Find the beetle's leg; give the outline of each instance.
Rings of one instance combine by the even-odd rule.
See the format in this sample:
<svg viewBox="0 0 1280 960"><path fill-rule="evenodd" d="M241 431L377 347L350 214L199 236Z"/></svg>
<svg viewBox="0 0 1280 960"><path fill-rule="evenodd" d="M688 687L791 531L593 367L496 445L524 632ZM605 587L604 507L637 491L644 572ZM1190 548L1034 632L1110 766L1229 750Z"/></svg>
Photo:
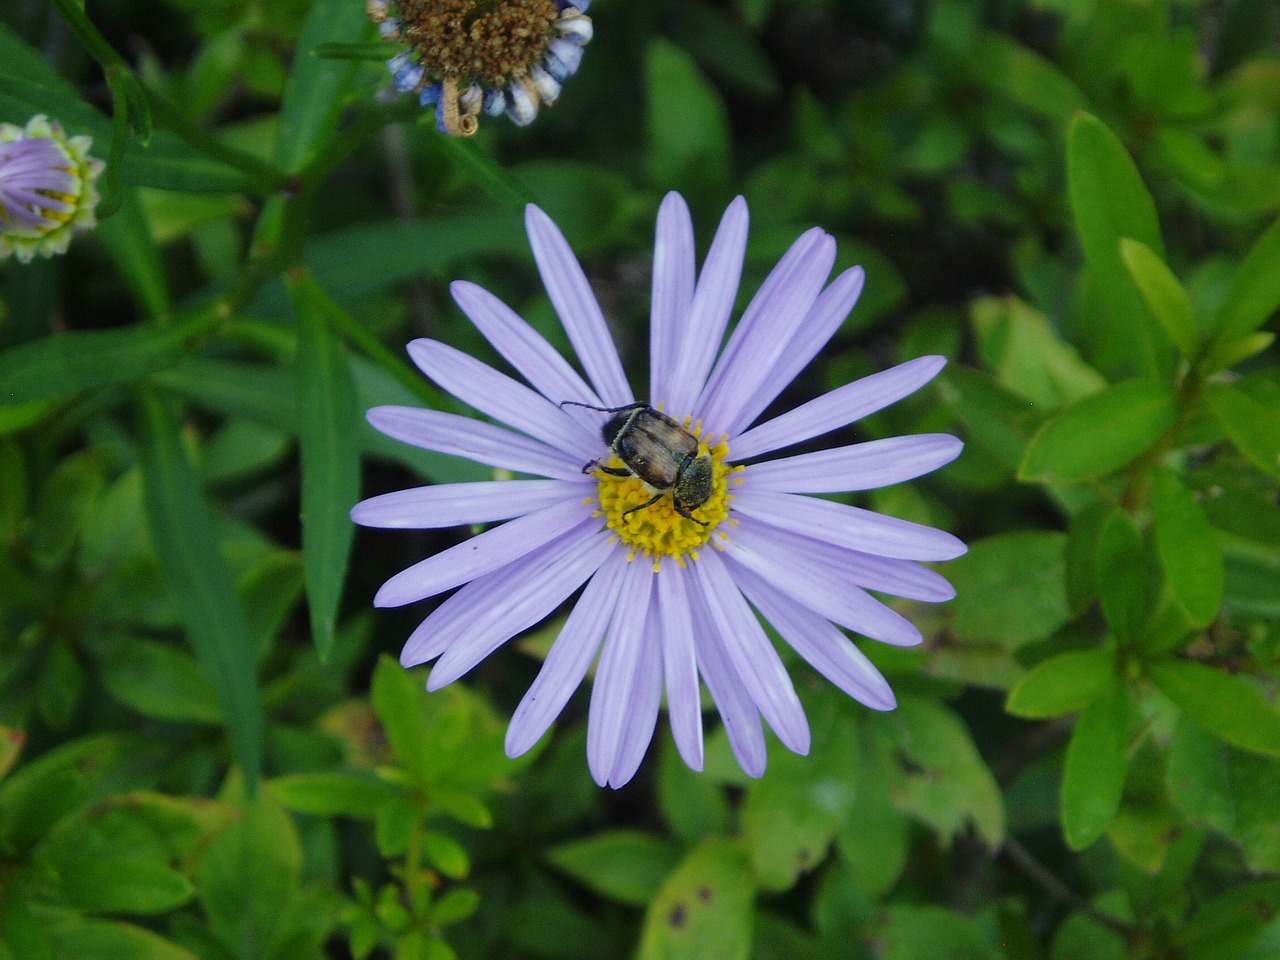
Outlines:
<svg viewBox="0 0 1280 960"><path fill-rule="evenodd" d="M599 407L579 402L571 401L562 401L557 405L561 408L567 405L577 406L600 412L616 413L646 408L651 405L645 401L638 401L628 404L616 407Z"/></svg>
<svg viewBox="0 0 1280 960"><path fill-rule="evenodd" d="M583 474L589 474L598 469L610 475L620 477L628 477L633 476L632 472L626 469L609 467L603 464L598 460L592 460L585 464L582 469Z"/></svg>
<svg viewBox="0 0 1280 960"><path fill-rule="evenodd" d="M696 523L703 526L708 526L707 522L699 520L690 513L679 500L673 497L673 504L674 508L679 515Z"/></svg>
<svg viewBox="0 0 1280 960"><path fill-rule="evenodd" d="M630 515L638 511L646 508L654 504L665 495L666 491L660 491L646 502L635 507L631 508L623 513L621 519L624 520Z"/></svg>

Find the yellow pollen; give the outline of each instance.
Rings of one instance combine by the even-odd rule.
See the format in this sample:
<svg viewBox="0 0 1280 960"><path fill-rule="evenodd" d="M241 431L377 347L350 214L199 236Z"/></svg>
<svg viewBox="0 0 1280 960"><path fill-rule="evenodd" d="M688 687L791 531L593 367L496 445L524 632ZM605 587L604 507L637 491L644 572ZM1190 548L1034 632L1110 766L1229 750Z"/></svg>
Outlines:
<svg viewBox="0 0 1280 960"><path fill-rule="evenodd" d="M664 557L673 557L683 567L687 558L697 560L699 549L709 543L723 550L723 545L712 541L728 539L725 530L716 531L723 523L726 529L734 523L729 518L731 500L730 484L742 482L736 475L745 468L728 463L729 450L727 438L722 436L712 446L702 436L701 424L691 428L690 418L684 420L685 428L700 439L698 455L710 453L714 464L713 493L705 503L689 512L706 526L680 515L676 510L671 489L663 492L663 496L649 506L644 506L658 491L635 475L615 476L598 469L593 474L599 482L596 515L603 518L618 540L630 547L629 560L641 553L651 557L657 572ZM627 469L625 463L615 455L602 465L619 470Z"/></svg>

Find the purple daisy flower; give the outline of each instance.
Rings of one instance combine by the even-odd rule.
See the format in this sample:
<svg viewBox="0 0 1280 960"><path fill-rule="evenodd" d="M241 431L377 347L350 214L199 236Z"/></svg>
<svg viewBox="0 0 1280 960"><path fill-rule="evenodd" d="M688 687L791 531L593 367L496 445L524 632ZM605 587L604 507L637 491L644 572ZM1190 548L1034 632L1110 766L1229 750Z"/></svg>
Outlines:
<svg viewBox="0 0 1280 960"><path fill-rule="evenodd" d="M747 236L748 208L741 197L728 207L699 274L690 211L673 192L662 203L657 225L650 340L652 374L646 403L637 402L585 273L558 229L538 207L527 207L527 229L541 276L586 374L584 378L504 302L473 283L454 282L453 298L528 386L440 342L416 339L408 351L425 374L447 391L506 427L434 410L382 406L368 412L374 426L397 440L537 478L439 485L380 495L356 505L351 516L365 526L418 529L508 521L410 567L383 584L374 604L395 607L455 590L411 635L400 658L407 667L434 660L428 690L448 685L583 588L537 677L515 712L505 741L509 756L524 754L543 736L598 657L588 725L588 764L597 783L618 787L632 779L651 741L665 688L674 741L690 768L704 765L699 677L707 685L744 771L758 778L767 764L762 719L793 752L808 752L811 732L791 680L759 620L762 616L797 653L840 688L874 710L896 705L889 684L840 628L895 646L920 643L919 629L867 591L936 603L954 597L952 585L921 562L952 559L966 550L950 533L810 495L871 489L915 478L954 460L963 444L949 435L914 435L779 457L776 451L839 429L912 393L931 380L946 363L942 357L923 357L832 391L769 421L754 421L833 336L861 294L863 270L854 267L825 284L835 260L835 240L816 227L799 237L765 281L721 348L739 285Z"/></svg>
<svg viewBox="0 0 1280 960"><path fill-rule="evenodd" d="M94 210L98 200L95 182L104 166L101 161L88 155L92 140L87 136L67 137L62 127L37 114L24 127L0 122L0 260L12 253L22 262L29 262L37 254L47 257L65 252L74 230L92 227L95 223Z"/></svg>

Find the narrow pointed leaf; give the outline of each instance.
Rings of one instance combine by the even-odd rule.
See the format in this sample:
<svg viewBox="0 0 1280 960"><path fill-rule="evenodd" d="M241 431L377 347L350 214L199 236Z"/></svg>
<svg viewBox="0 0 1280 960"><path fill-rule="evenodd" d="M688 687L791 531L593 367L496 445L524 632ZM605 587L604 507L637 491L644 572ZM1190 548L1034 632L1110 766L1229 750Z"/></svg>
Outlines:
<svg viewBox="0 0 1280 960"><path fill-rule="evenodd" d="M1187 360L1195 360L1200 348L1200 333L1192 304L1185 290L1160 257L1145 244L1126 236L1120 242L1121 255L1130 274L1155 318L1173 343Z"/></svg>
<svg viewBox="0 0 1280 960"><path fill-rule="evenodd" d="M1217 344L1224 344L1245 336L1262 326L1280 306L1280 218L1256 242L1235 274L1215 321L1214 340Z"/></svg>
<svg viewBox="0 0 1280 960"><path fill-rule="evenodd" d="M1207 665L1185 660L1172 660L1150 666L1149 674L1161 691L1172 700L1187 717L1228 743L1242 749L1273 756L1280 756L1280 710L1266 698L1257 685L1247 677L1234 675Z"/></svg>
<svg viewBox="0 0 1280 960"><path fill-rule="evenodd" d="M1094 702L1081 713L1068 746L1062 783L1062 819L1067 843L1073 850L1082 850L1098 840L1118 812L1128 765L1129 728L1131 711L1127 690L1117 682L1108 693Z"/></svg>
<svg viewBox="0 0 1280 960"><path fill-rule="evenodd" d="M360 417L350 365L334 333L330 315L341 310L308 275L291 281L290 286L299 320L299 345L296 368L302 474L301 489L302 545L313 638L322 661L327 658L333 647L337 614L355 528L348 515L359 494L359 444L357 431Z"/></svg>
<svg viewBox="0 0 1280 960"><path fill-rule="evenodd" d="M1172 472L1162 471L1156 475L1153 490L1153 502L1157 550L1170 588L1198 628L1206 626L1216 618L1222 601L1224 578L1222 555L1204 509L1192 493L1185 488Z"/></svg>
<svg viewBox="0 0 1280 960"><path fill-rule="evenodd" d="M1205 391L1209 405L1224 431L1241 453L1271 475L1280 477L1280 415L1237 387L1222 383L1215 383Z"/></svg>
<svg viewBox="0 0 1280 960"><path fill-rule="evenodd" d="M144 479L145 504L160 567L186 629L187 636L216 693L224 715L232 752L251 787L257 782L261 769L263 716L255 669L256 653L243 609L233 589L232 579L215 533L209 510L171 414L155 393L145 390L140 401L140 456Z"/></svg>

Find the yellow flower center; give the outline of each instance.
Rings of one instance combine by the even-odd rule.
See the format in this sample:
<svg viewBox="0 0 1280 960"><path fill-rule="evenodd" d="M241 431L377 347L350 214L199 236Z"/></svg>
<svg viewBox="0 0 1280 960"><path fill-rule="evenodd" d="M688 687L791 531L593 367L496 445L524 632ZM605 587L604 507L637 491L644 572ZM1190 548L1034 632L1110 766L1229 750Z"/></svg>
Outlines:
<svg viewBox="0 0 1280 960"><path fill-rule="evenodd" d="M711 496L702 504L687 511L694 519L683 516L676 509L677 486L666 490L656 489L634 474L619 476L597 469L594 474L598 481L598 516L604 517L607 525L621 541L631 548L629 560L641 553L652 556L656 572L664 556L673 557L683 567L687 557L697 560L699 549L712 541L722 523L728 520L732 496L729 485L742 482L737 476L744 467L728 463L729 447L725 436L711 445L703 438L701 426L692 426L689 418L685 418L685 428L700 440L697 456L711 455L714 469ZM628 470L627 465L614 454L603 466L619 471ZM719 531L719 539L727 541L727 532Z"/></svg>

